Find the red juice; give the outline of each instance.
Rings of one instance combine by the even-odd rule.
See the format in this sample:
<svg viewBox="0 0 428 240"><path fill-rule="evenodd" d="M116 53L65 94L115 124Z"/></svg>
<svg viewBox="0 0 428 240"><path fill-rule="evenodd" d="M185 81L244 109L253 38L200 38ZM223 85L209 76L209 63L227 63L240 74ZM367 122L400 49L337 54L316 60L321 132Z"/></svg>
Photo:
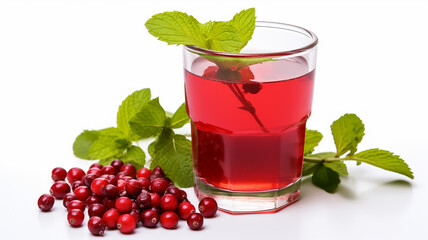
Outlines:
<svg viewBox="0 0 428 240"><path fill-rule="evenodd" d="M192 73L185 70L185 85L187 110L192 123L193 153L194 172L199 180L211 186L228 191L238 191L251 192L266 191L284 188L294 183L301 177L305 129L306 121L310 115L311 109L314 79L314 70L308 73L308 67L305 61L281 59L281 60L252 65L249 68L254 76L250 81L232 81L219 79L215 76L204 75L209 68L213 68L213 64L205 60L195 61L192 66ZM283 79L275 79L280 75Z"/></svg>

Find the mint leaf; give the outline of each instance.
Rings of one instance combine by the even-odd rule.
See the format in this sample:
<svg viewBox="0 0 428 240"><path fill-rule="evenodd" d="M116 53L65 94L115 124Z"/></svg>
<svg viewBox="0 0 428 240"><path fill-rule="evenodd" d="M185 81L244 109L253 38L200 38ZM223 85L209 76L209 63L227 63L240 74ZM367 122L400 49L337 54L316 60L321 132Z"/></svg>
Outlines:
<svg viewBox="0 0 428 240"><path fill-rule="evenodd" d="M226 52L238 52L242 42L237 29L233 26L227 23L223 22L209 22L209 30L205 30L206 32L206 37L207 45L206 43L207 48L212 50Z"/></svg>
<svg viewBox="0 0 428 240"><path fill-rule="evenodd" d="M130 146L131 142L116 128L107 128L100 130L96 131L96 134L98 134L98 138L94 141L87 154L89 156L93 159L104 159L122 155L125 150Z"/></svg>
<svg viewBox="0 0 428 240"><path fill-rule="evenodd" d="M159 98L155 98L144 105L141 109L129 122L131 129L131 131L142 138L145 138L158 135L162 130L166 117L165 111L159 103Z"/></svg>
<svg viewBox="0 0 428 240"><path fill-rule="evenodd" d="M312 180L313 184L321 188L330 193L332 193L336 191L340 182L339 174L331 169L322 165L320 165L315 171L312 176Z"/></svg>
<svg viewBox="0 0 428 240"><path fill-rule="evenodd" d="M315 130L306 130L305 135L304 151L304 155L311 154L314 150L315 147L318 146L319 143L323 137L323 135L319 132Z"/></svg>
<svg viewBox="0 0 428 240"><path fill-rule="evenodd" d="M395 155L391 152L384 150L379 149L375 148L360 152L349 158L355 160L369 164L383 169L401 174L413 179L414 177L413 173L407 164L397 155Z"/></svg>
<svg viewBox="0 0 428 240"><path fill-rule="evenodd" d="M232 20L228 22L238 30L239 35L241 39L241 44L238 51L245 47L249 40L251 40L253 34L255 29L255 19L256 21L255 12L255 8L251 8L249 9L243 10L235 15Z"/></svg>
<svg viewBox="0 0 428 240"><path fill-rule="evenodd" d="M170 124L172 128L180 128L190 121L190 120L187 114L186 109L185 103L183 103L177 110L172 117L171 120Z"/></svg>
<svg viewBox="0 0 428 240"><path fill-rule="evenodd" d="M321 164L322 163L315 163L307 162L303 162L302 172L302 176L307 176L313 174L316 170Z"/></svg>
<svg viewBox="0 0 428 240"><path fill-rule="evenodd" d="M340 156L349 151L351 152L347 155L353 155L357 151L357 147L358 143L363 139L365 127L360 118L354 114L345 114L337 120L331 125L331 129L336 147L337 152L336 156Z"/></svg>
<svg viewBox="0 0 428 240"><path fill-rule="evenodd" d="M157 14L151 17L145 24L146 28L148 29L149 33L156 37L160 40L169 43L167 44L186 45L192 45L197 46L203 48L207 48L206 40L202 32L201 25L194 17L182 12L176 11L171 12L166 12Z"/></svg>
<svg viewBox="0 0 428 240"><path fill-rule="evenodd" d="M120 157L116 158L113 158L101 159L97 162L103 166L105 166L110 165L112 161L116 159L120 159Z"/></svg>
<svg viewBox="0 0 428 240"><path fill-rule="evenodd" d="M135 141L139 139L139 137L131 132L129 121L134 117L136 113L138 113L145 104L150 101L151 95L150 89L142 89L134 92L125 99L120 106L117 115L117 128L123 132L126 136L130 137L130 139Z"/></svg>
<svg viewBox="0 0 428 240"><path fill-rule="evenodd" d="M98 135L98 131L92 130L94 131L84 130L76 139L74 143L73 144L73 151L75 156L80 158L82 159L91 160L98 159L89 155L89 151L94 142L98 139L99 133Z"/></svg>
<svg viewBox="0 0 428 240"><path fill-rule="evenodd" d="M348 175L347 166L341 161L333 161L329 162L323 162L323 165L328 168L329 168L334 171L341 175Z"/></svg>
<svg viewBox="0 0 428 240"><path fill-rule="evenodd" d="M157 138L156 140L149 144L148 148L148 152L151 157L153 158L153 157L155 153L155 146L157 142Z"/></svg>
<svg viewBox="0 0 428 240"><path fill-rule="evenodd" d="M121 158L120 159L126 164L132 164L137 170L143 168L146 162L145 160L146 156L144 152L140 147L136 146L131 146L126 152L124 156Z"/></svg>
<svg viewBox="0 0 428 240"><path fill-rule="evenodd" d="M191 142L185 136L181 135L174 134L171 128L164 128L162 132L159 136L154 147L154 155L152 159L151 167L156 166L160 166L168 177L179 187L189 187L193 185L193 177L192 154L192 146Z"/></svg>

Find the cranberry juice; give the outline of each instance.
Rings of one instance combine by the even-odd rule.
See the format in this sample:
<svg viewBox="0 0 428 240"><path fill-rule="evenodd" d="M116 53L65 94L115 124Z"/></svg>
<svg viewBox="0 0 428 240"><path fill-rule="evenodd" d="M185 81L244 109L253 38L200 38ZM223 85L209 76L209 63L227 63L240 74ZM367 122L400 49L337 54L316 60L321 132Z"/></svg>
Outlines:
<svg viewBox="0 0 428 240"><path fill-rule="evenodd" d="M218 67L205 60L195 60L192 66L192 72L185 71L185 85L187 109L192 125L193 153L194 172L197 178L205 183L214 187L229 191L242 191L249 192L266 191L284 188L295 182L301 177L305 129L306 121L310 115L311 109L314 79L314 71L308 72L306 62L283 60L274 61L257 64L241 69L236 79L230 80L234 74L220 74Z"/></svg>

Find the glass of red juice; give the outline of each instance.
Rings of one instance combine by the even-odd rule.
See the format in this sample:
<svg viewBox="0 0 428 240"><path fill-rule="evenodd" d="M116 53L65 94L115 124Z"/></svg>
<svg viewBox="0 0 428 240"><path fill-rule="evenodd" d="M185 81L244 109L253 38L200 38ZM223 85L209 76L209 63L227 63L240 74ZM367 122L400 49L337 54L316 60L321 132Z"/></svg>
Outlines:
<svg viewBox="0 0 428 240"><path fill-rule="evenodd" d="M191 120L193 152L194 187L198 198L211 197L216 199L221 210L234 214L249 213L275 212L298 200L300 191L306 122L310 115L311 110L316 60L317 42L316 35L305 29L292 25L268 22L257 22L253 37L240 53L231 53L208 50L190 46L184 46L185 91L187 112Z"/></svg>

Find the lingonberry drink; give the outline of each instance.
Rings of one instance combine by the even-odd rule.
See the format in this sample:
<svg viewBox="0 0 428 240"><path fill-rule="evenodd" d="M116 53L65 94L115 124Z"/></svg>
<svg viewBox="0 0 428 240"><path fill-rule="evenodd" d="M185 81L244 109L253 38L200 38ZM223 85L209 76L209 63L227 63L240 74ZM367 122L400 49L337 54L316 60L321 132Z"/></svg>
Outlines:
<svg viewBox="0 0 428 240"><path fill-rule="evenodd" d="M195 185L195 191L199 198L208 196L216 199L221 210L232 213L265 212L277 211L298 199L303 156L306 120L310 117L314 82L317 37L313 33L301 28L283 24L259 22L252 39L246 48L249 52L236 54L211 51L186 45L184 52L185 60L185 84L187 111L191 120Z"/></svg>

